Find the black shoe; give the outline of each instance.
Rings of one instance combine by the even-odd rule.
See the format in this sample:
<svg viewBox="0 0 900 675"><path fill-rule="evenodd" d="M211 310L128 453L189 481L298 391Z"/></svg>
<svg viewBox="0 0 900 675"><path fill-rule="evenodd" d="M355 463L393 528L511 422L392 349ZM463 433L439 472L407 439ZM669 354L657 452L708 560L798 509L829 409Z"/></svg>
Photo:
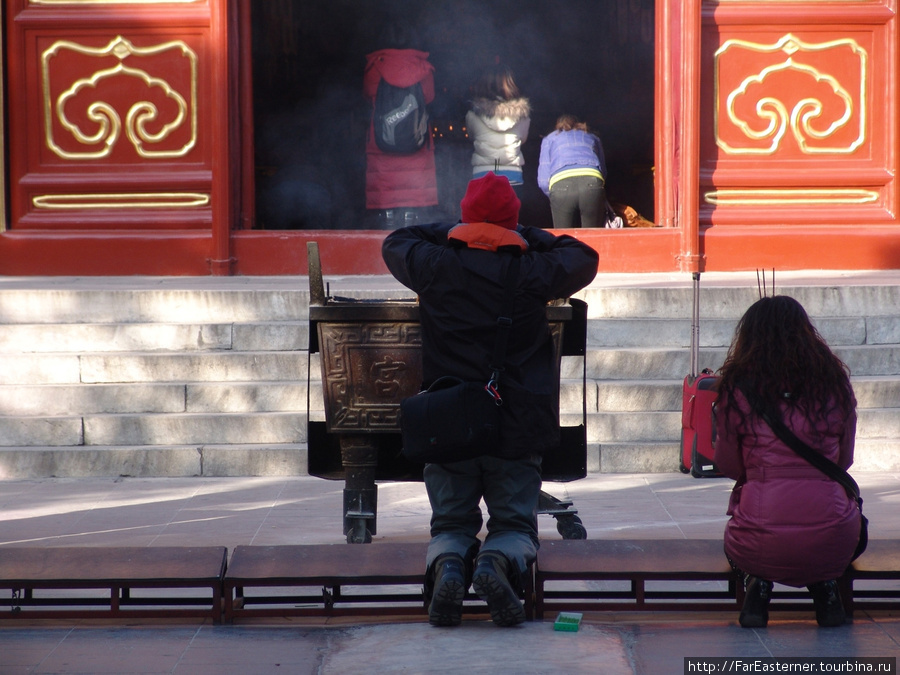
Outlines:
<svg viewBox="0 0 900 675"><path fill-rule="evenodd" d="M836 579L809 585L808 590L812 593L817 621L820 627L836 627L845 624L846 616Z"/></svg>
<svg viewBox="0 0 900 675"><path fill-rule="evenodd" d="M434 564L434 586L429 609L429 621L431 625L440 626L455 626L461 623L463 602L466 590L465 573L465 565L462 557L456 554L446 554L439 557Z"/></svg>
<svg viewBox="0 0 900 675"><path fill-rule="evenodd" d="M768 620L768 608L773 586L772 582L748 575L745 582L745 597L739 620L742 627L749 628L763 628L767 626Z"/></svg>
<svg viewBox="0 0 900 675"><path fill-rule="evenodd" d="M499 626L514 626L525 621L525 614L523 605L509 580L511 565L505 556L497 552L487 551L479 554L476 559L476 564L473 576L473 587L477 595L488 604L493 622Z"/></svg>

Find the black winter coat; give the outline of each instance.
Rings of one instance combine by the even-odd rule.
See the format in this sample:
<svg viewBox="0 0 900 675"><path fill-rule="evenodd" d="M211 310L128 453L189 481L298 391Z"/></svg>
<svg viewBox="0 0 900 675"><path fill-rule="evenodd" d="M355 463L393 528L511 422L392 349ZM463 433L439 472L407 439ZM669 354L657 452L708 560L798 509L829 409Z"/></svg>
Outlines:
<svg viewBox="0 0 900 675"><path fill-rule="evenodd" d="M504 300L504 274L512 258L521 251L502 248L497 251L469 248L464 244L447 239L453 224L435 224L403 228L388 235L383 244L383 257L392 275L419 295L423 348L423 374L426 386L441 376L452 375L470 381L487 381L499 314ZM554 351L546 314L547 302L568 297L590 283L597 273L598 253L569 235L556 236L542 229L519 226L517 231L528 247L521 255L521 267L515 295L515 306L500 391L504 401L502 409L502 443L495 455L513 459L559 447L558 401Z"/></svg>

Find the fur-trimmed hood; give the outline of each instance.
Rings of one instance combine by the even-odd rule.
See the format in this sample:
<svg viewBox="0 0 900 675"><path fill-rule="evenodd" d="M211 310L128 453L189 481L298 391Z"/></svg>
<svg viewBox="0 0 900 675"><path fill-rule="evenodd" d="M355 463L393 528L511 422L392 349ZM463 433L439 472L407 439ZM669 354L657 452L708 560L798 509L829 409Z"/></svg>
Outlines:
<svg viewBox="0 0 900 675"><path fill-rule="evenodd" d="M471 105L471 110L480 116L488 118L493 118L498 117L516 120L529 117L531 109L528 99L524 98L511 99L507 101L493 100L482 98L477 98L472 100Z"/></svg>

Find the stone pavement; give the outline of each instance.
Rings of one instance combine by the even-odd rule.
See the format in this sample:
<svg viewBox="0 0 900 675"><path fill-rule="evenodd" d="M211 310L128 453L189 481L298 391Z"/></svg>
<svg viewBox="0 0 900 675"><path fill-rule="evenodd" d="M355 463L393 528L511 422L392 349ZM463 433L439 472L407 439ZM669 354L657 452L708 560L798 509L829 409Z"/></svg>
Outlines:
<svg viewBox="0 0 900 675"><path fill-rule="evenodd" d="M433 628L423 617L406 619L245 619L228 626L199 620L0 620L0 673L235 674L298 673L634 673L684 673L684 657L895 657L900 655L900 618L896 612L857 612L853 623L837 629L819 629L811 613L774 613L768 629L741 629L735 613L591 613L586 613L579 632L554 632L552 618L507 629L496 628L487 617L466 617L459 628ZM256 478L64 479L0 481L0 546L113 546L218 545L227 547L300 543L341 543L342 482L304 476ZM731 480L695 479L679 474L592 474L580 481L546 484L548 493L573 500L590 538L721 538ZM380 483L378 533L373 541L428 541L429 507L422 483ZM873 538L900 538L900 474L858 473ZM540 516L541 538L560 539L551 516Z"/></svg>

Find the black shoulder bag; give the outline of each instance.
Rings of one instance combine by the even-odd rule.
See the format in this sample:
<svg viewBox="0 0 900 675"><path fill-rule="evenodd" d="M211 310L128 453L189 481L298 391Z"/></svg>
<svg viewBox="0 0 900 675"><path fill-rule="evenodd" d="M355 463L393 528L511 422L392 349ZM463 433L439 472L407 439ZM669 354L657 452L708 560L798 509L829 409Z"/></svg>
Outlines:
<svg viewBox="0 0 900 675"><path fill-rule="evenodd" d="M487 383L462 381L459 377L445 376L437 379L428 389L402 401L400 423L402 439L402 453L408 460L424 463L447 463L464 460L491 453L500 444L501 414L500 407L503 403L499 388L500 374L503 368L512 321L516 286L521 262L517 254L511 261L504 278L504 305L498 317L495 344L490 363L491 375Z"/></svg>
<svg viewBox="0 0 900 675"><path fill-rule="evenodd" d="M787 427L780 415L771 414L771 410L765 409L757 397L751 397L746 390L741 388L756 413L768 424L779 438L799 455L827 476L842 485L850 498L857 503L860 513L860 534L858 544L853 556L852 560L856 560L866 549L868 541L868 520L863 514L863 502L858 485L849 473L801 440Z"/></svg>

